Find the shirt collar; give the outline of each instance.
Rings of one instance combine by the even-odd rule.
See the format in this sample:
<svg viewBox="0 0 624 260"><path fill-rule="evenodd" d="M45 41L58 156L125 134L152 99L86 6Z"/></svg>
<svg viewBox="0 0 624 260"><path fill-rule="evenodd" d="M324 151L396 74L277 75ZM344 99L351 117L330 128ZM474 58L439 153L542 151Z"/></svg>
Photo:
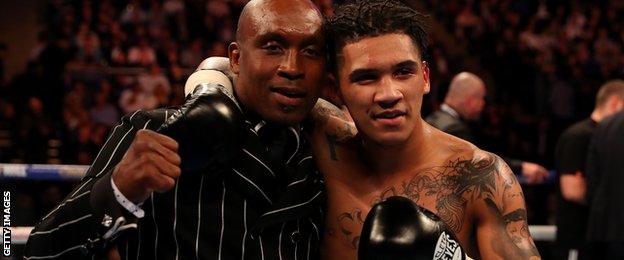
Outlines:
<svg viewBox="0 0 624 260"><path fill-rule="evenodd" d="M460 117L458 112L449 106L445 103L444 103L440 106L440 110L441 110L449 114L453 117L455 118L459 118Z"/></svg>

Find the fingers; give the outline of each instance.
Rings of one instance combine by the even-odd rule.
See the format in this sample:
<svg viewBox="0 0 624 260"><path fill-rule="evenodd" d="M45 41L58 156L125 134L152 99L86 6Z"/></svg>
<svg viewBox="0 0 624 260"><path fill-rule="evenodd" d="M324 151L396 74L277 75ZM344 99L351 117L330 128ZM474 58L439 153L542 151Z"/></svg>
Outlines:
<svg viewBox="0 0 624 260"><path fill-rule="evenodd" d="M124 196L136 203L144 201L153 191L164 192L173 188L181 173L180 165L181 159L177 153L178 149L178 143L169 137L160 134L150 130L139 130L136 134L135 139L122 159L115 167L113 174L113 180L116 185Z"/></svg>
<svg viewBox="0 0 624 260"><path fill-rule="evenodd" d="M176 179L181 175L181 170L178 164L171 163L171 162L161 156L156 155L152 154L146 154L144 160L147 160L147 163L153 165L156 170L158 174L165 175L172 178Z"/></svg>
<svg viewBox="0 0 624 260"><path fill-rule="evenodd" d="M171 190L175 185L176 181L175 179L171 177L166 175L158 174L159 175L154 175L154 178L150 178L149 184L151 185L150 189L157 192L162 193Z"/></svg>
<svg viewBox="0 0 624 260"><path fill-rule="evenodd" d="M177 142L173 139L169 137L155 132L150 130L140 130L137 132L137 136L135 140L137 148L141 153L150 152L154 152L158 154L170 162L176 165L180 165L181 159L177 152L179 147Z"/></svg>
<svg viewBox="0 0 624 260"><path fill-rule="evenodd" d="M140 137L145 137L150 139L154 139L154 141L158 143L171 150L176 151L178 150L178 145L177 141L176 141L170 137L167 136L148 129L142 129L138 131L137 132L137 137L142 136Z"/></svg>

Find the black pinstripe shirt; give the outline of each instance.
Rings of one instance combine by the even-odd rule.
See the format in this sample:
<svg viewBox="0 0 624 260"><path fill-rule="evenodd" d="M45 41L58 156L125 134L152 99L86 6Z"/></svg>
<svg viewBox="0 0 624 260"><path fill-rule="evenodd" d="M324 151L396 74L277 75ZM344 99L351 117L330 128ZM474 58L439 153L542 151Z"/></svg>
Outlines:
<svg viewBox="0 0 624 260"><path fill-rule="evenodd" d="M283 165L276 165L269 162L266 148L260 141L256 131L258 126L248 122L245 142L235 163L230 167L214 172L202 174L182 173L173 189L164 194L154 193L141 207L145 212L145 217L138 219L119 204L114 196L110 181L112 169L121 159L137 131L142 128L157 129L172 112L172 108L150 111L138 111L122 118L122 123L114 128L109 138L80 184L62 203L40 221L31 233L26 246L24 259L98 259L111 244L115 244L122 259L318 259L325 197L323 184L310 155L308 141L300 137L298 129L289 129L297 141ZM279 176L286 181L277 181Z"/></svg>

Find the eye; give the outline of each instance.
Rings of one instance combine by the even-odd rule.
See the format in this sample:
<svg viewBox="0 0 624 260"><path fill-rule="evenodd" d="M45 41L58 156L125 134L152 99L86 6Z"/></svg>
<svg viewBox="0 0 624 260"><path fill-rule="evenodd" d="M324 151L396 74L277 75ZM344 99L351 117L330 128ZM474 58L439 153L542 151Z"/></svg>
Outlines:
<svg viewBox="0 0 624 260"><path fill-rule="evenodd" d="M274 42L273 41L265 44L261 47L266 53L271 54L279 54L283 53L283 49L281 45L276 42Z"/></svg>
<svg viewBox="0 0 624 260"><path fill-rule="evenodd" d="M394 76L400 79L406 79L410 77L415 74L415 70L412 68L399 68L394 72Z"/></svg>
<svg viewBox="0 0 624 260"><path fill-rule="evenodd" d="M362 74L353 78L353 82L360 85L367 85L372 83L376 81L378 77L374 74Z"/></svg>
<svg viewBox="0 0 624 260"><path fill-rule="evenodd" d="M321 50L320 52L320 48L313 46L309 46L311 47L305 47L307 48L303 49L303 53L307 56L314 58L317 58L322 56L323 54Z"/></svg>

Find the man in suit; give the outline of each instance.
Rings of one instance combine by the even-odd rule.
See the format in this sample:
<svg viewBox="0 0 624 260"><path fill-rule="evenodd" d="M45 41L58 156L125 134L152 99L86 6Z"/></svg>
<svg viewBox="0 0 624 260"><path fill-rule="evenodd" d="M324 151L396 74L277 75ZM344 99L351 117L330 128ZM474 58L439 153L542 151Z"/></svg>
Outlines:
<svg viewBox="0 0 624 260"><path fill-rule="evenodd" d="M433 126L447 133L471 142L476 142L471 130L466 121L472 121L477 120L480 116L485 104L486 89L485 84L477 75L467 72L461 72L452 79L449 89L444 101L439 110L428 116L425 120ZM534 163L503 157L505 161L511 168L514 173L523 177L527 183L539 183L549 174L544 167Z"/></svg>
<svg viewBox="0 0 624 260"><path fill-rule="evenodd" d="M151 111L137 111L124 117L115 128L80 184L62 203L40 221L31 233L25 249L25 259L90 259L112 253L124 259L317 259L322 224L324 188L312 162L307 141L300 134L300 123L314 105L325 77L325 61L321 15L312 2L305 0L253 0L246 5L239 19L236 41L228 46L231 69L238 79L232 87L212 84L200 85L201 98L192 97L182 109L159 109ZM173 119L194 118L208 125L197 130L195 124L176 128ZM209 164L189 170L181 162L197 155L205 155L190 164ZM169 136L156 131L166 121ZM196 135L183 135L180 129L196 130ZM239 136L229 129L242 129ZM192 109L199 114L184 114Z"/></svg>

